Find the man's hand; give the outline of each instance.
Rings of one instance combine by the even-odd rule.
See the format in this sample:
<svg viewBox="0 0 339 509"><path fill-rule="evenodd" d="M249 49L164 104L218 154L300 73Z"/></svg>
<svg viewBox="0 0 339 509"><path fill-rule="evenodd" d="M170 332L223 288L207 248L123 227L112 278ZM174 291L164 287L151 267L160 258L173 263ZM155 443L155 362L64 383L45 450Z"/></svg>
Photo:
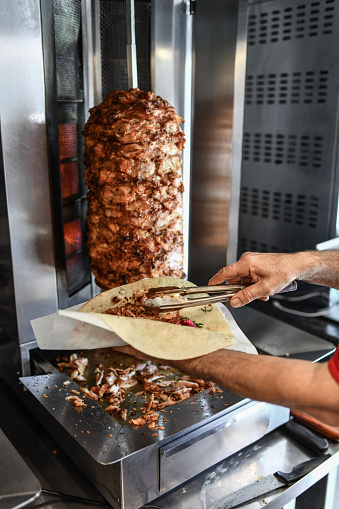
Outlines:
<svg viewBox="0 0 339 509"><path fill-rule="evenodd" d="M280 291L297 278L302 270L302 258L303 253L288 254L268 253L250 253L248 252L243 254L237 262L221 269L209 282L210 285L220 284L226 281L233 283L251 280L255 283L238 292L230 301L232 308L240 307L251 302L256 299L267 301L270 296Z"/></svg>

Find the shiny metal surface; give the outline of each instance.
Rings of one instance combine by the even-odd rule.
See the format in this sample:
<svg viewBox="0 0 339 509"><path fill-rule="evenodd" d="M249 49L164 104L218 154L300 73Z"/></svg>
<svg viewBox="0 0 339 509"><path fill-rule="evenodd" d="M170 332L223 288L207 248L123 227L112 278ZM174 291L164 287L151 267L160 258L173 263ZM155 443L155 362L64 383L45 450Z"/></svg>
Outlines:
<svg viewBox="0 0 339 509"><path fill-rule="evenodd" d="M191 442L187 440L179 439L160 448L160 494L165 493L227 457L242 449L257 440L266 433L270 424L270 406L264 403L253 402L246 406L245 410L241 408L232 412L228 419L222 419L203 429L195 441ZM289 418L289 410L285 408L285 415L281 414L281 423Z"/></svg>
<svg viewBox="0 0 339 509"><path fill-rule="evenodd" d="M191 193L191 172L192 150L192 140L194 113L194 80L195 74L194 63L195 46L194 42L195 34L195 10L192 9L195 3L190 0L186 0L185 5L185 43L184 80L182 89L183 97L183 117L185 121L183 128L185 135L186 142L183 154L183 173L182 178L185 191L183 198L183 228L184 250L184 273L188 276L190 241Z"/></svg>
<svg viewBox="0 0 339 509"><path fill-rule="evenodd" d="M333 344L328 341L271 316L255 309L249 306L239 309L232 309L232 314L247 338L255 345L257 349L271 355L303 358L314 361L318 360L322 357L334 352L335 348Z"/></svg>
<svg viewBox="0 0 339 509"><path fill-rule="evenodd" d="M0 509L12 509L26 506L39 496L41 489L40 483L31 470L18 453L1 429L0 430L0 449L1 453L0 474L1 481L0 484Z"/></svg>
<svg viewBox="0 0 339 509"><path fill-rule="evenodd" d="M234 84L234 101L233 122L232 145L231 179L230 190L230 202L228 222L228 227L227 264L233 263L237 260L238 246L238 234L239 216L240 194L241 171L242 155L243 124L244 114L245 82L246 73L248 14L248 4L247 0L239 0L239 7L237 37L235 57Z"/></svg>
<svg viewBox="0 0 339 509"><path fill-rule="evenodd" d="M71 452L72 458L89 477L98 489L113 506L135 509L207 468L238 450L259 439L266 433L288 420L289 411L280 407L276 410L274 406L245 400L227 391L213 395L203 393L174 405L164 413L160 413L159 423L165 428L155 433L147 427L135 429L127 424L122 425L116 420L111 418L97 402L88 399L87 406L77 411L70 402L66 400L70 390L79 388L75 382L67 383L67 377L60 374L51 374L21 378L21 382L28 390L25 394L25 401L65 450ZM177 473L178 463L184 468L181 473Z"/></svg>
<svg viewBox="0 0 339 509"><path fill-rule="evenodd" d="M213 303L222 302L226 302L240 290L254 283L240 284L236 285L229 284L216 286L196 287L186 289L180 291L176 290L164 291L159 293L167 295L172 294L176 294L180 296L184 299L184 302L175 302L172 304L160 304L158 307L156 301L150 299L145 302L145 307L149 307L159 312L172 311L185 308L186 307L192 307L196 305L200 305L204 306ZM297 284L295 281L277 293L283 293L297 290ZM210 293L219 295L203 296L194 298L194 294L202 293L203 292ZM193 298L189 297L193 294ZM156 296L156 293L151 292Z"/></svg>
<svg viewBox="0 0 339 509"><path fill-rule="evenodd" d="M15 309L10 311L16 316L20 344L34 339L29 319L54 312L57 307L56 279L50 199L46 133L45 98L41 33L40 4L39 0L24 2L17 0L2 2L0 21L1 63L0 98L1 120L1 131L5 184L7 202L10 245L13 268L13 293L15 297Z"/></svg>
<svg viewBox="0 0 339 509"><path fill-rule="evenodd" d="M100 17L99 0L83 0L81 4L82 10L82 31L83 53L84 90L85 121L89 116L88 110L102 101L102 87L101 64L100 31Z"/></svg>
<svg viewBox="0 0 339 509"><path fill-rule="evenodd" d="M221 507L224 509L229 509L261 498L265 495L270 496L272 491L275 491L280 488L289 486L295 483L314 470L322 463L331 458L331 454L320 454L314 458L301 463L296 464L289 472L278 471L266 476L261 477L256 481L237 490L213 504L214 505L208 509L217 509Z"/></svg>
<svg viewBox="0 0 339 509"><path fill-rule="evenodd" d="M277 252L313 249L316 244L335 236L338 200L338 99L339 75L337 63L339 56L339 2L297 2L293 0L273 0L265 1L249 0L249 28L248 35L241 186L241 200L239 216L239 237L238 256L245 251L256 251Z"/></svg>
<svg viewBox="0 0 339 509"><path fill-rule="evenodd" d="M186 141L183 153L183 182L185 190L183 197L183 214L184 264L184 274L188 274L189 266L191 199L191 174L192 140L193 107L194 93L194 59L195 13L189 9L191 2L187 0L178 0L164 1L152 0L152 7L151 71L152 91L169 101L175 108L177 112L184 120L183 129Z"/></svg>
<svg viewBox="0 0 339 509"><path fill-rule="evenodd" d="M215 272L225 265L228 240L228 222L231 187L230 189L232 150L233 122L239 120L233 114L235 63L239 1L235 0L200 0L196 3L194 49L195 71L194 110L191 182L191 221L189 271L188 279L199 285L206 284ZM242 88L238 88L239 94Z"/></svg>
<svg viewBox="0 0 339 509"><path fill-rule="evenodd" d="M134 0L126 0L126 15L127 37L126 45L127 57L128 88L138 88L137 60L136 44L135 33L135 15Z"/></svg>
<svg viewBox="0 0 339 509"><path fill-rule="evenodd" d="M97 507L99 503L105 504L103 498L93 485L92 480L86 477L76 465L65 450L57 443L54 435L50 435L34 413L0 380L0 393L3 410L0 414L0 426L10 439L12 443L35 474L42 486L57 493L68 494L79 498L74 500L65 497L44 493L27 507L33 508L60 509L91 507ZM206 471L202 475L167 495L147 505L169 509L206 509L209 503L213 503L216 499L249 482L256 480L259 476L268 474L271 467L276 470L283 467L287 469L296 461L303 461L310 458L310 451L290 437L280 428L249 447ZM298 499L298 509L305 509L323 507L324 493L324 481L312 486L309 491L303 492L308 486L302 486L302 495ZM338 509L339 487L335 490L335 467L330 471L331 483L331 491L326 498L328 504L332 495L334 504L326 505L327 509ZM265 507L266 497L261 503L248 504L245 509L258 509ZM339 452L339 444L331 443L330 454Z"/></svg>
<svg viewBox="0 0 339 509"><path fill-rule="evenodd" d="M50 414L74 439L95 461L107 465L118 461L127 456L161 442L165 444L171 439L178 438L185 433L184 443L199 439L201 428L209 424L208 429L213 429L221 424L215 422L217 417L227 416L238 408L245 408L250 402L226 391L219 395L210 397L206 394L202 393L194 397L191 401L186 400L174 405L159 417L167 421L164 430L159 430L157 436L153 436L154 431L147 428L134 428L130 426L121 424L107 414L98 402L88 399L88 405L77 412L71 403L65 399L69 395L70 391L79 388L78 384L69 381L66 375L59 374L42 375L31 377L24 377L20 380L29 390L33 396L32 404L41 406L41 415ZM85 442L81 433L85 429L90 432ZM188 431L193 433L187 435ZM193 401L194 405L189 404Z"/></svg>
<svg viewBox="0 0 339 509"><path fill-rule="evenodd" d="M256 481L237 490L226 497L223 497L208 509L229 509L238 505L251 501L282 487L286 486L284 482L278 480L276 476L271 474Z"/></svg>
<svg viewBox="0 0 339 509"><path fill-rule="evenodd" d="M294 441L286 437L280 430L276 430L264 437L259 441L229 458L203 473L199 476L178 489L169 494L154 500L153 503L161 508L172 509L186 509L190 507L197 509L207 509L223 497L244 486L253 482L262 477L278 470L290 471L295 465L314 457L310 451ZM283 488L268 496L242 505L243 509L280 509L310 488L339 464L339 444L332 442L328 451L333 456L292 486L288 488ZM322 503L318 498L316 503Z"/></svg>

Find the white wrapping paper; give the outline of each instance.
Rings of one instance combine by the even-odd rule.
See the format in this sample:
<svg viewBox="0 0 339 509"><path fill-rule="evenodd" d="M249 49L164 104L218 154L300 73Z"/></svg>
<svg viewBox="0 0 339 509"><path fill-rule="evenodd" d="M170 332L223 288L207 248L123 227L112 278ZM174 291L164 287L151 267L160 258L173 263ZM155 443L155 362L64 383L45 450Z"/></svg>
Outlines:
<svg viewBox="0 0 339 509"><path fill-rule="evenodd" d="M55 313L31 321L31 323L39 348L43 350L82 350L120 346L128 344L111 330L107 324L96 315L89 313L79 313L78 311L84 304L80 304L66 310L59 310ZM238 326L229 310L222 304L218 304L224 315L237 341L226 348L233 350L256 354L257 351Z"/></svg>

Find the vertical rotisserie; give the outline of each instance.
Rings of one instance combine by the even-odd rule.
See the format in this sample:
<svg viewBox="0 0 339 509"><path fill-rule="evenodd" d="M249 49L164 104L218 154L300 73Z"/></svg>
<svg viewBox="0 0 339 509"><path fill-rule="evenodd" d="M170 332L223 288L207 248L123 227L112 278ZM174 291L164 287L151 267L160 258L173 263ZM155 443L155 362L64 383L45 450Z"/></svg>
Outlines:
<svg viewBox="0 0 339 509"><path fill-rule="evenodd" d="M92 271L99 286L105 289L143 279L164 276L183 277L182 162L182 152L185 140L180 124L183 120L169 103L151 92L142 92L137 88L129 91L111 91L101 104L90 110L90 116L84 129L85 147L86 183L89 189L88 198L88 251Z"/></svg>

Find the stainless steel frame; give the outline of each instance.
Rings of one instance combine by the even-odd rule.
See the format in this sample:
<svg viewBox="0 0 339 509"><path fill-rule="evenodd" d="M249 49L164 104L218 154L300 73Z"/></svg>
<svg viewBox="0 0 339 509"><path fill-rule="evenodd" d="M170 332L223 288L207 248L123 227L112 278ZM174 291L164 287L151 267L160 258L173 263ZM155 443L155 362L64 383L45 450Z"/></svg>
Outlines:
<svg viewBox="0 0 339 509"><path fill-rule="evenodd" d="M248 6L246 0L239 1L239 12L235 61L234 82L234 101L233 120L231 177L230 190L230 205L228 223L228 239L226 264L234 263L237 259L238 247L238 237L239 215L242 150L245 86L246 68L247 46L248 14Z"/></svg>
<svg viewBox="0 0 339 509"><path fill-rule="evenodd" d="M245 251L293 251L314 249L316 244L327 240L336 235L338 183L338 99L339 77L337 63L339 55L338 48L339 5L336 1L321 0L316 3L291 0L249 0L249 22L246 67L246 80L244 110L244 131L241 137L243 145L241 168L241 195L239 215L238 250L237 257Z"/></svg>
<svg viewBox="0 0 339 509"><path fill-rule="evenodd" d="M191 180L192 132L194 96L194 17L195 9L191 6L196 3L189 0L175 0L171 1L161 0L152 0L152 26L153 30L151 52L152 52L151 61L152 90L158 95L165 98L172 104L185 121L183 128L186 140L185 149L183 155L183 181L185 189L183 197L184 229L184 271L187 276L189 269L190 222L191 204L190 200Z"/></svg>
<svg viewBox="0 0 339 509"><path fill-rule="evenodd" d="M215 272L225 265L227 248L236 243L237 227L237 202L239 198L239 180L242 122L244 68L246 61L246 27L247 1L202 0L197 2L195 18L194 57L195 66L194 115L192 138L191 195L189 279L200 285L205 285ZM229 237L229 227L233 235ZM232 136L235 145L232 149Z"/></svg>
<svg viewBox="0 0 339 509"><path fill-rule="evenodd" d="M121 425L107 414L98 402L89 399L79 414L66 398L70 390L79 388L75 382L69 381L65 375L53 374L20 378L24 386L28 389L27 400L31 408L64 449L71 452L72 458L87 475L112 506L117 509L136 509L176 487L220 461L256 441L288 420L290 411L286 408L246 400L225 391L221 400L219 396L209 396L202 393L195 397L193 409L189 399L172 406L169 413L163 414L169 418L162 431L158 430L156 436L147 427L136 429L126 424ZM50 373L54 370L45 365Z"/></svg>
<svg viewBox="0 0 339 509"><path fill-rule="evenodd" d="M154 501L155 507L170 509L205 509L215 505L221 499L241 487L245 488L249 483L254 482L263 476L268 475L278 470L289 472L296 465L313 457L312 453L287 436L283 430L277 430L262 439L253 446L243 450L222 462L215 467L204 472L197 478ZM241 507L248 509L256 509L260 508L271 509L292 509L296 507L310 507L310 499L313 507L325 507L329 509L336 509L336 502L334 484L338 474L339 454L339 444L331 442L329 451L332 456L318 467L293 485L268 494L264 497L251 501ZM299 503L298 497L311 487L313 490ZM328 474L327 487L317 482Z"/></svg>
<svg viewBox="0 0 339 509"><path fill-rule="evenodd" d="M4 176L4 193L7 205L1 226L8 229L7 250L11 252L11 260L6 259L8 270L13 278L0 298L2 304L7 310L10 300L16 301L10 315L12 324L10 336L17 330L19 349L17 370L27 374L27 352L35 345L30 320L53 312L57 309L71 306L89 299L99 291L93 282L71 297L67 294L66 267L62 259L63 249L60 179L58 175L58 146L56 78L54 63L53 10L50 2L31 0L23 3L16 0L7 2L0 19L2 55L2 76L0 81L2 160ZM193 71L192 43L193 31L193 16L189 8L190 2L175 0L171 2L153 1L152 69L155 92L168 99L185 119L185 132L187 140L184 165L185 201L185 272L188 272L189 200ZM87 0L82 3L82 23L84 75L84 107L87 115L88 109L102 100L100 25L99 0Z"/></svg>
<svg viewBox="0 0 339 509"><path fill-rule="evenodd" d="M60 198L53 190L50 168L53 162L57 132L49 126L49 116L55 115L55 75L53 71L53 39L47 28L53 25L48 3L41 0L7 0L0 17L1 42L3 47L0 90L2 159L7 207L8 235L7 249L11 249L13 276L13 291L10 297L15 300L14 322L18 330L17 342L20 350L18 371L22 372L21 382L29 389L23 394L15 377L16 390L53 435L115 508L133 509L168 492L220 461L259 439L288 419L288 409L247 400L225 391L225 399L209 400L205 393L196 398L198 413L187 400L171 408L169 421L159 437L154 437L151 430L136 430L112 420L94 400L79 415L65 398L66 391L78 385L64 385L65 377L57 373L30 377L30 363L34 364L34 373L40 373L34 358L37 349L29 320L52 313L65 304L63 280L59 280L56 252L59 248L52 215L53 202ZM201 0L194 15L195 2L187 0L152 0L152 89L172 103L185 120L186 147L184 159L186 272L190 272L188 257L196 262L194 282L206 284L207 271L224 262L228 242L230 262L236 253L239 196L247 17L246 0ZM82 0L82 13L86 110L102 99L102 81L99 0ZM222 207L222 234L216 242L199 238L201 220L205 221L205 232L216 225L208 215L210 203ZM97 290L89 284L74 297L72 304L89 299ZM232 137L234 174L230 183ZM227 242L227 221L229 208L230 234ZM218 178L213 182L215 165ZM8 298L4 292L1 304Z"/></svg>
<svg viewBox="0 0 339 509"><path fill-rule="evenodd" d="M33 0L25 3L15 0L3 4L0 18L1 58L0 98L2 151L5 180L11 255L13 270L12 290L15 301L15 309L12 317L17 323L19 345L34 339L33 332L30 325L30 319L54 312L57 307L57 288L54 252L54 238L51 213L48 151L46 127L45 91L40 10L40 0ZM7 297L5 291L0 298Z"/></svg>

